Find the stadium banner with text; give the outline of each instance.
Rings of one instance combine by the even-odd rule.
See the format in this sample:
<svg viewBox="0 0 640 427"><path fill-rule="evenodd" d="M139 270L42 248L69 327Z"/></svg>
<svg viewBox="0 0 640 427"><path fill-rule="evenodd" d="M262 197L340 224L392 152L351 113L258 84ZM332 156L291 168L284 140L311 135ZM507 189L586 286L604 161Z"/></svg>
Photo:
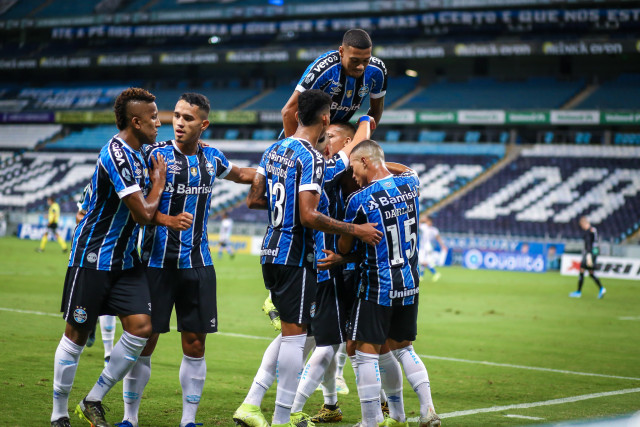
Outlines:
<svg viewBox="0 0 640 427"><path fill-rule="evenodd" d="M549 0L461 0L419 0L412 2L392 0L384 0L345 2L333 0L316 4L308 2L279 5L266 4L262 5L219 5L220 0L178 0L177 3L191 4L196 3L217 3L215 7L206 7L183 10L176 8L167 10L126 13L100 13L68 17L58 17L11 19L0 21L0 30L7 30L25 28L47 28L63 26L100 26L113 23L176 22L190 22L206 20L229 20L267 18L282 16L292 17L303 16L325 16L347 14L378 13L384 10L389 16L407 12L407 2L422 10L453 9L445 12L450 14L462 9L485 9L484 13L488 12L486 20L500 19L503 11L490 10L499 7L524 7L549 6ZM561 18L563 22L592 22L596 20L596 14L590 11L598 9L571 9L559 16L557 10L541 14L529 10L521 14L519 19L527 22L537 18L541 23L556 22ZM628 22L633 14L633 9L608 9L615 11L606 17L608 23ZM459 14L448 18L450 20L461 21L469 26L467 15ZM575 0L552 0L555 6L575 3ZM580 3L592 3L596 6L601 6L603 0L584 0ZM468 14L476 11L459 11ZM632 4L633 0L622 0ZM507 15L503 20L513 18ZM597 17L598 21L605 18Z"/></svg>
<svg viewBox="0 0 640 427"><path fill-rule="evenodd" d="M513 252L487 251L472 249L464 252L462 265L466 268L474 270L479 269L531 272L540 273L545 272L547 268L545 256L541 254L536 254Z"/></svg>
<svg viewBox="0 0 640 427"><path fill-rule="evenodd" d="M23 239L36 240L40 240L47 231L48 233L48 229L47 225L40 225L24 223L20 223L17 227L17 234L18 238ZM68 242L71 240L73 231L74 231L75 227L68 227L62 226L57 229L58 233ZM52 236L48 237L51 241Z"/></svg>
<svg viewBox="0 0 640 427"><path fill-rule="evenodd" d="M55 123L72 124L83 124L114 123L115 120L113 111L57 111L55 114Z"/></svg>
<svg viewBox="0 0 640 427"><path fill-rule="evenodd" d="M176 23L175 15L171 17L172 24L109 24L85 26L54 26L50 35L53 40L105 39L179 38L198 37L232 37L287 34L314 34L345 31L351 28L363 28L369 31L382 30L406 30L419 29L427 31L443 28L454 30L460 29L482 33L488 31L519 32L518 26L527 26L529 31L543 30L548 31L589 30L597 26L615 26L617 31L638 28L640 21L640 9L604 8L579 9L509 10L447 10L417 14L388 14L384 16L360 16L353 18L291 19L275 21L271 20L256 21L254 17L246 22L216 22ZM455 49L458 56L474 56L531 55L531 45L525 42L510 42L506 43L458 44ZM603 43L555 42L544 47L545 54L557 55L570 53L586 54L620 53L621 43L613 41ZM325 16L331 16L326 4L317 6ZM202 21L204 17L196 16L194 20ZM310 5L304 5L306 9L314 7Z"/></svg>
<svg viewBox="0 0 640 427"><path fill-rule="evenodd" d="M629 280L633 280L640 283L640 259L636 258L624 258L616 257L600 256L596 258L595 272L599 278L611 278ZM582 256L574 254L563 254L561 260L561 274L568 276L575 276L579 275L580 267Z"/></svg>
<svg viewBox="0 0 640 427"><path fill-rule="evenodd" d="M238 235L232 235L230 238L230 243L235 253L246 254L252 253L252 236ZM209 246L212 251L212 256L219 251L220 246L219 241L219 234L213 233L208 233Z"/></svg>
<svg viewBox="0 0 640 427"><path fill-rule="evenodd" d="M600 124L617 124L621 125L628 124L636 124L640 123L640 112L627 112L605 111L600 112Z"/></svg>
<svg viewBox="0 0 640 427"><path fill-rule="evenodd" d="M436 124L450 124L457 123L458 119L457 112L455 111L423 111L416 113L416 123L422 123L427 124L431 123Z"/></svg>
<svg viewBox="0 0 640 427"><path fill-rule="evenodd" d="M214 110L209 113L209 119L211 123L216 124L253 124L258 122L258 116L257 112L253 111L232 111Z"/></svg>
<svg viewBox="0 0 640 427"><path fill-rule="evenodd" d="M546 111L507 111L506 118L506 123L519 124L548 124L550 121L550 112Z"/></svg>

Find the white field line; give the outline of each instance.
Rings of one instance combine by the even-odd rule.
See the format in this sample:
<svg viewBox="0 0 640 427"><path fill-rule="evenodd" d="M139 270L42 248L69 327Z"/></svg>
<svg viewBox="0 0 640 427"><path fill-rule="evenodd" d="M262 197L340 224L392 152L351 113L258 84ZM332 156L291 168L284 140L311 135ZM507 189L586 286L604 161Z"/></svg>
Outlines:
<svg viewBox="0 0 640 427"><path fill-rule="evenodd" d="M640 321L640 316L625 316L623 317L618 317L618 320L625 320L636 321Z"/></svg>
<svg viewBox="0 0 640 427"><path fill-rule="evenodd" d="M503 416L511 418L515 418L531 420L544 420L545 418L538 417L528 416L513 414L506 414Z"/></svg>
<svg viewBox="0 0 640 427"><path fill-rule="evenodd" d="M631 388L629 389L625 389L607 392L596 393L576 396L549 400L536 402L491 407L487 408L482 408L439 414L440 418L450 418L483 413L487 413L504 411L518 409L526 409L536 407L555 405L563 404L598 398L619 395L634 393L640 393L640 388ZM420 419L416 417L408 420L410 422L415 422Z"/></svg>
<svg viewBox="0 0 640 427"><path fill-rule="evenodd" d="M439 356L425 355L420 354L421 359L422 358L449 361L474 364L478 364L490 366L503 367L539 371L586 376L588 376L617 379L622 379L640 381L640 378L593 373L582 372L556 369L521 365L472 360Z"/></svg>
<svg viewBox="0 0 640 427"><path fill-rule="evenodd" d="M563 370L549 368L535 367L530 366L480 361L464 359L421 354L420 357L428 359L440 360L473 364L480 364L489 366L504 367L519 369L558 373L576 375L629 380L640 381L640 378L602 374ZM49 313L37 311L25 310L10 308L0 307L0 311L49 316L62 318L61 313ZM267 337L225 332L217 332L218 335L225 336L256 340L272 341L275 337ZM175 325L170 328L176 330Z"/></svg>

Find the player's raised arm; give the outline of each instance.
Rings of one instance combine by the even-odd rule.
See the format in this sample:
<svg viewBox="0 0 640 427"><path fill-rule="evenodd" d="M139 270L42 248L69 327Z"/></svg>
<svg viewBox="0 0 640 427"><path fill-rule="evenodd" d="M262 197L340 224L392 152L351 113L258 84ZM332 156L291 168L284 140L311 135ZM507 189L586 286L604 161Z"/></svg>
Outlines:
<svg viewBox="0 0 640 427"><path fill-rule="evenodd" d="M370 245L377 245L380 241L382 237L382 233L374 227L377 224L351 224L336 220L319 212L317 208L320 198L320 194L314 191L302 191L298 195L301 224L306 227L318 230L323 232L345 236L345 235L357 238Z"/></svg>
<svg viewBox="0 0 640 427"><path fill-rule="evenodd" d="M367 113L367 115L372 117L375 121L375 123L380 123L384 108L384 96L379 98L375 98L371 97L370 102L370 107Z"/></svg>
<svg viewBox="0 0 640 427"><path fill-rule="evenodd" d="M152 167L150 170L150 178L152 186L148 196L144 197L142 191L137 191L124 197L122 200L131 212L132 218L139 224L144 225L151 224L158 207L161 195L164 189L166 178L166 171L167 167L163 155L156 158L152 156Z"/></svg>
<svg viewBox="0 0 640 427"><path fill-rule="evenodd" d="M298 125L296 117L296 113L298 108L298 98L300 94L299 90L295 90L281 111L282 118L285 137L288 137L294 134L296 130Z"/></svg>

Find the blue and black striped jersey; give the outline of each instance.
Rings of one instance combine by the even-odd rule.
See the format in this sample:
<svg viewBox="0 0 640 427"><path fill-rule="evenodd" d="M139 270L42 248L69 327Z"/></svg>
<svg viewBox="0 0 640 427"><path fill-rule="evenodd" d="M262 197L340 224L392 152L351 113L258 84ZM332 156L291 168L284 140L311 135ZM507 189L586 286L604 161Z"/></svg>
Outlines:
<svg viewBox="0 0 640 427"><path fill-rule="evenodd" d="M167 164L167 175L165 188L157 211L172 217L186 211L193 215L192 227L184 231L175 231L165 226L145 226L142 250L143 264L152 267L192 268L213 265L208 243L207 226L212 194L212 187L216 178L224 178L233 167L222 152L212 147L198 147L197 154L188 156L181 153L175 141L156 142L144 149L147 162L151 164L151 156L163 155Z"/></svg>
<svg viewBox="0 0 640 427"><path fill-rule="evenodd" d="M349 160L344 152L340 151L332 158L326 161L326 164L323 189L317 210L321 213L335 219L342 220L345 206L342 194L342 189L340 185L340 179L349 167ZM327 249L337 253L337 235L314 230L315 252L315 256L316 264L319 259L325 258L326 254L322 250ZM331 270L317 270L317 282L319 283L330 279L335 276L335 272L332 268ZM342 266L335 268L342 270Z"/></svg>
<svg viewBox="0 0 640 427"><path fill-rule="evenodd" d="M360 265L359 298L377 303L384 306L413 304L419 289L418 258L419 180L413 172L395 176L391 175L373 182L350 196L347 202L345 221L352 223L377 223L376 228L384 234L379 244L374 247L369 245L359 245L363 257Z"/></svg>
<svg viewBox="0 0 640 427"><path fill-rule="evenodd" d="M348 121L361 106L368 95L373 99L384 97L387 89L387 71L383 62L378 58L372 57L362 76L356 78L348 76L344 73L340 56L338 51L329 51L319 57L308 66L296 87L297 91L302 92L312 89L319 89L332 96L331 111L331 122Z"/></svg>
<svg viewBox="0 0 640 427"><path fill-rule="evenodd" d="M130 211L121 198L141 190L145 195L150 184L148 171L142 154L132 148L123 140L115 136L101 150L91 182L92 193L89 200L86 214L75 229L69 263L69 267L82 267L106 271L132 268L138 257L136 246L139 227L132 217Z"/></svg>
<svg viewBox="0 0 640 427"><path fill-rule="evenodd" d="M289 137L274 143L264 153L256 172L266 176L269 224L262 244L261 264L275 264L295 266L314 265L314 244L313 230L301 226L297 193L305 191L314 191L321 195L325 168L325 161L322 155L306 140Z"/></svg>

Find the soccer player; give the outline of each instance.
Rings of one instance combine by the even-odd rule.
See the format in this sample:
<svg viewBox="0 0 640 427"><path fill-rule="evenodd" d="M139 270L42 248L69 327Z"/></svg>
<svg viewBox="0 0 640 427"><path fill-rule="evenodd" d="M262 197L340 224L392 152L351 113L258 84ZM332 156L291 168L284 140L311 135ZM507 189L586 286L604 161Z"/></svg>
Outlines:
<svg viewBox="0 0 640 427"><path fill-rule="evenodd" d="M421 268L420 271L422 277L425 268L431 272L432 276L432 281L435 282L439 280L441 276L441 274L435 270L434 266L436 263L434 257L434 249L433 242L437 241L441 248L441 252L446 254L447 248L439 232L438 228L434 226L431 218L425 215L421 220L419 229L420 233L419 263Z"/></svg>
<svg viewBox="0 0 640 427"><path fill-rule="evenodd" d="M269 225L263 241L261 253L261 261L265 286L271 293L272 300L280 315L282 332L267 349L260 369L244 402L234 413L233 418L236 423L248 426L264 426L269 425L258 407L275 376L275 366L278 365L278 382L272 427L296 425L290 415L298 383L297 376L303 365L303 350L306 340L307 326L310 322L316 287L316 275L313 267L314 253L312 228L330 233L354 235L368 244L376 244L382 236L372 224L354 225L338 221L320 213L317 209L322 190L325 162L321 154L315 150L316 144L324 135L329 123L331 97L318 90L310 90L301 94L298 100L298 110L296 115L299 125L293 136L277 142L265 151L247 198L249 209L268 209Z"/></svg>
<svg viewBox="0 0 640 427"><path fill-rule="evenodd" d="M45 247L50 235L56 239L60 245L63 253L67 252L68 248L66 243L63 237L58 233L57 229L60 216L60 205L51 197L47 197L47 203L49 207L48 214L48 230L44 234L41 240L39 248L36 249L37 252L44 252Z"/></svg>
<svg viewBox="0 0 640 427"><path fill-rule="evenodd" d="M116 316L107 315L103 315L99 317L101 333L101 338L103 342L104 352L104 366L109 362L111 353L113 349L113 343L115 336L116 320ZM85 186L80 200L78 203L78 210L76 214L76 224L79 224L82 219L86 214L89 208L89 204L93 191L90 183ZM95 327L91 332L86 343L86 347L92 347L95 341Z"/></svg>
<svg viewBox="0 0 640 427"><path fill-rule="evenodd" d="M235 254L231 240L232 231L233 225L233 221L226 212L222 214L222 219L220 223L219 239L219 243L218 258L222 258L222 254L225 249L230 256L232 260Z"/></svg>
<svg viewBox="0 0 640 427"><path fill-rule="evenodd" d="M95 385L76 407L76 415L98 427L108 426L101 401L111 388L126 375L144 347L151 333L150 302L148 283L136 251L138 224L148 224L155 214L165 182L166 164L161 157L153 161L153 168L149 171L140 150L143 144L154 144L160 122L154 96L143 88L128 88L117 97L114 108L118 133L101 149L91 183L93 191L87 213L75 229L65 282L61 307L66 324L65 332L56 350L54 367L52 427L69 427L68 400L80 357L90 332L94 329L99 314L115 314L119 316L124 330L120 339L113 349L110 362L104 369Z"/></svg>
<svg viewBox="0 0 640 427"><path fill-rule="evenodd" d="M330 123L347 122L359 109L366 98L370 97L370 106L367 115L372 117L378 125L384 109L384 98L387 88L387 72L384 63L379 59L372 56L372 41L367 32L361 29L353 29L346 32L343 37L342 44L337 51L330 51L320 56L308 66L290 98L282 110L282 114L285 136L290 136L295 132L298 125L296 114L298 107L298 101L300 94L311 89L320 89L331 96L331 104Z"/></svg>
<svg viewBox="0 0 640 427"><path fill-rule="evenodd" d="M311 322L316 348L303 371L292 409L292 418L311 418L302 412L307 400L324 378L323 385L324 403L320 413L311 419L312 422L338 422L343 418L337 399L336 365L334 359L340 344L346 342L346 310L343 304L345 299L342 266L348 259L337 254L335 235L315 230L314 234L316 263L318 268L315 313ZM316 145L316 149L325 156L326 166L322 193L318 207L318 211L333 218L343 218L344 204L340 180L349 167L348 157L353 147L362 140L368 139L375 124L369 116L362 116L359 121L359 128L357 134L353 125L346 123L331 124L326 131L324 140Z"/></svg>
<svg viewBox="0 0 640 427"><path fill-rule="evenodd" d="M212 147L200 146L199 141L202 133L209 125L210 102L203 94L185 92L179 99L174 109L173 124L175 139L154 144L145 150L150 162L157 156L165 158L167 163L166 184L153 224L145 227L142 249L142 260L146 268L153 310L151 336L134 367L124 379L123 392L125 407L123 421L120 425L124 427L137 426L140 399L151 374L151 357L158 342L159 334L169 332L171 313L175 304L178 329L181 334L183 356L179 372L179 379L182 389L182 412L181 427L193 427L206 376L205 345L207 334L217 332L218 324L216 290L216 276L208 243L207 224L211 204L212 188L216 179L223 179L246 184L252 183L256 168L241 168L230 163L222 152Z"/></svg>
<svg viewBox="0 0 640 427"><path fill-rule="evenodd" d="M599 279L594 273L597 257L599 254L599 242L597 229L591 225L587 217L583 215L579 220L579 225L583 232L584 246L580 268L577 291L572 292L568 295L573 298L580 298L584 277L584 271L587 270L590 276L598 287L599 289L598 298L602 299L606 292L606 288L601 283Z"/></svg>
<svg viewBox="0 0 640 427"><path fill-rule="evenodd" d="M419 191L419 180L415 174L409 173L395 176L385 167L383 151L377 143L367 139L353 149L350 158L354 178L362 188L350 196L347 203L345 222L361 223L374 222L383 234L383 239L375 247L361 246L362 259L358 300L351 317L350 328L351 338L356 341L357 385L361 406L363 427L377 426L380 403L379 356L381 346L386 343L403 367L407 378L420 400L420 427L440 426L440 421L433 407L427 371L424 365L413 349L412 344L416 337L419 283L418 262L416 250L418 245ZM407 426L401 399L389 398L390 418L386 419L383 425ZM343 254L349 253L354 247L354 237L344 235L339 238L338 247Z"/></svg>

